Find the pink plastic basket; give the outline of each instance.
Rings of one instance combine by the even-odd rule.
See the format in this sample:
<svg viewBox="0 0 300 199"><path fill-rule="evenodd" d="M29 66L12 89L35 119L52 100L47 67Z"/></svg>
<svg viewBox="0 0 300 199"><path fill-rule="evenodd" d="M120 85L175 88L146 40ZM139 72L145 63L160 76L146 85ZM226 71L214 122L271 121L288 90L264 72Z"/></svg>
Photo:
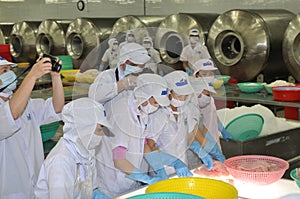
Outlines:
<svg viewBox="0 0 300 199"><path fill-rule="evenodd" d="M227 159L224 163L228 171L235 179L256 184L265 185L273 183L279 180L283 176L285 172L289 167L289 163L282 159L274 157L269 156L255 155L245 155L241 156L237 156Z"/></svg>

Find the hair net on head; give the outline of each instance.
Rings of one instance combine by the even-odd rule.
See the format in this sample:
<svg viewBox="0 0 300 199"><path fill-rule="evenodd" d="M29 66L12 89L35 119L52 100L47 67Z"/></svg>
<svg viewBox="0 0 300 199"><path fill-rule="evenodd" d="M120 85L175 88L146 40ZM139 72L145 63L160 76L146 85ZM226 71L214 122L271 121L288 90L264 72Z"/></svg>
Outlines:
<svg viewBox="0 0 300 199"><path fill-rule="evenodd" d="M190 95L194 92L192 86L190 85L189 78L186 72L182 71L174 71L164 76L165 81L166 80L169 89L174 91L176 94L181 95Z"/></svg>
<svg viewBox="0 0 300 199"><path fill-rule="evenodd" d="M112 38L108 40L109 49L110 48L112 48L115 43L118 44L118 42L116 38Z"/></svg>
<svg viewBox="0 0 300 199"><path fill-rule="evenodd" d="M88 142L93 134L96 128L97 124L100 124L109 128L112 128L108 120L107 121L107 116L103 106L99 103L89 98L80 98L70 102L64 106L62 113L62 119L64 123L64 128L63 126L64 133L63 137L73 142L80 148L84 147L87 151Z"/></svg>
<svg viewBox="0 0 300 199"><path fill-rule="evenodd" d="M120 50L119 61L120 64L122 64L126 62L128 60L134 63L135 64L143 64L147 63L150 59L150 55L149 57L147 50L144 47L139 44L135 43L128 43L124 45L123 45Z"/></svg>
<svg viewBox="0 0 300 199"><path fill-rule="evenodd" d="M216 68L213 61L209 59L201 59L199 60L193 64L194 68L195 68L194 75L195 76L197 72L201 71L202 70L211 71L219 69L217 68Z"/></svg>
<svg viewBox="0 0 300 199"><path fill-rule="evenodd" d="M150 74L146 73L148 74L142 74L138 76L137 82L137 86L133 91L136 102L137 107L139 105L143 102L147 100L151 97L155 97L154 98L160 106L168 106L170 103L167 93L167 84L165 80L160 76L156 74Z"/></svg>
<svg viewBox="0 0 300 199"><path fill-rule="evenodd" d="M153 47L153 42L151 37L146 36L146 37L143 38L143 43L148 42L152 45L150 46Z"/></svg>
<svg viewBox="0 0 300 199"><path fill-rule="evenodd" d="M200 93L202 93L203 90L206 90L213 93L216 93L215 89L211 86L206 83L206 81L202 78L195 78L191 77L190 80L191 85L197 97Z"/></svg>
<svg viewBox="0 0 300 199"><path fill-rule="evenodd" d="M10 62L5 59L6 58L0 57L0 66L4 66L8 65L12 67L16 67L18 65L16 63Z"/></svg>
<svg viewBox="0 0 300 199"><path fill-rule="evenodd" d="M189 35L192 36L199 36L199 30L195 29L192 29L189 31Z"/></svg>

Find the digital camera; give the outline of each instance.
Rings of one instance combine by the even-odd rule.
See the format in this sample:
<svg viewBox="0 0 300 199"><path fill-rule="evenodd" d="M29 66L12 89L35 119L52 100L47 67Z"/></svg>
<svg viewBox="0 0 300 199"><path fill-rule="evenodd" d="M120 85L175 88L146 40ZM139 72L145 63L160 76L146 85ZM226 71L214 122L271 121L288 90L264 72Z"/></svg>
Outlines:
<svg viewBox="0 0 300 199"><path fill-rule="evenodd" d="M60 72L61 68L62 70L62 65L58 63L60 62L56 61L57 58L53 56L47 54L43 54L42 58L43 57L47 57L50 58L52 66L51 70L55 72Z"/></svg>

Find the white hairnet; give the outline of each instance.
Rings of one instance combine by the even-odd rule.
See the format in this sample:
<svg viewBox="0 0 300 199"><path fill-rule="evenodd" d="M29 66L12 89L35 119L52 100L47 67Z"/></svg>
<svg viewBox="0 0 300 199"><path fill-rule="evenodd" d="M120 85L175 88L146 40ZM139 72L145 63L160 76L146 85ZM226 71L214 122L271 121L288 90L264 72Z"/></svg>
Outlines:
<svg viewBox="0 0 300 199"><path fill-rule="evenodd" d="M120 52L119 63L122 64L126 62L128 60L134 63L135 64L143 64L147 63L150 59L150 55L149 57L147 50L144 47L139 44L135 43L127 43L121 47Z"/></svg>
<svg viewBox="0 0 300 199"><path fill-rule="evenodd" d="M8 65L12 67L16 67L18 65L16 63L10 62L5 59L6 58L0 57L0 66L3 66Z"/></svg>
<svg viewBox="0 0 300 199"><path fill-rule="evenodd" d="M118 44L118 42L116 38L112 38L108 40L109 49L110 48L112 48L115 43Z"/></svg>
<svg viewBox="0 0 300 199"><path fill-rule="evenodd" d="M215 89L212 86L208 85L206 81L202 78L198 78L190 77L190 82L192 87L194 91L197 96L201 93L202 93L203 90L206 90L213 93L216 93Z"/></svg>
<svg viewBox="0 0 300 199"><path fill-rule="evenodd" d="M195 29L191 29L189 33L190 37L191 35L194 36L199 36L199 30Z"/></svg>
<svg viewBox="0 0 300 199"><path fill-rule="evenodd" d="M143 38L143 43L146 42L150 42L152 48L153 46L153 42L151 37L150 37L147 36Z"/></svg>
<svg viewBox="0 0 300 199"><path fill-rule="evenodd" d="M88 149L87 148L88 142L93 134L96 128L97 124L100 124L109 128L112 128L107 118L105 110L101 104L89 98L80 98L70 102L64 106L62 113L62 119L64 123L63 129L64 133L63 137L75 143L77 147L81 150L87 150L85 151L81 151L82 153L86 153Z"/></svg>
<svg viewBox="0 0 300 199"><path fill-rule="evenodd" d="M194 68L195 68L194 73L194 77L196 74L196 73L202 70L211 71L217 70L219 68L216 68L213 61L209 59L201 59L199 60L193 64Z"/></svg>
<svg viewBox="0 0 300 199"><path fill-rule="evenodd" d="M178 70L167 74L167 75L163 76L166 81L169 89L174 91L176 94L181 95L191 95L194 91L191 85L190 84L188 75L184 71L180 71Z"/></svg>

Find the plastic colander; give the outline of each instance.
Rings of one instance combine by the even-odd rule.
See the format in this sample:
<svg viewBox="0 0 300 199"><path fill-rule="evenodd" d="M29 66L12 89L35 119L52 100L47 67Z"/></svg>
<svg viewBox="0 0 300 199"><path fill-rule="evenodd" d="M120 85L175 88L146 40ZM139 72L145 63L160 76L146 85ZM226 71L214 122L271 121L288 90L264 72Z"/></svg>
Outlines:
<svg viewBox="0 0 300 199"><path fill-rule="evenodd" d="M263 127L264 121L263 117L258 114L252 113L250 114L245 114L235 118L227 124L225 128L230 135L231 135L234 140L238 140L242 141L258 137Z"/></svg>
<svg viewBox="0 0 300 199"><path fill-rule="evenodd" d="M241 156L237 156L229 158L225 160L224 164L230 174L236 179L241 181L253 183L254 184L265 185L273 183L279 180L283 176L285 172L289 167L289 163L282 159L276 157L259 155L245 155ZM245 168L247 164L247 170Z"/></svg>
<svg viewBox="0 0 300 199"><path fill-rule="evenodd" d="M195 195L209 199L238 199L238 192L236 188L230 184L222 181L213 179L196 177L187 177L185 178L176 178L164 180L155 183L151 185L146 189L146 193L169 192L176 192Z"/></svg>
<svg viewBox="0 0 300 199"><path fill-rule="evenodd" d="M144 194L133 196L126 199L205 199L202 197L190 194L179 193L175 192L160 192L158 193L154 193Z"/></svg>

